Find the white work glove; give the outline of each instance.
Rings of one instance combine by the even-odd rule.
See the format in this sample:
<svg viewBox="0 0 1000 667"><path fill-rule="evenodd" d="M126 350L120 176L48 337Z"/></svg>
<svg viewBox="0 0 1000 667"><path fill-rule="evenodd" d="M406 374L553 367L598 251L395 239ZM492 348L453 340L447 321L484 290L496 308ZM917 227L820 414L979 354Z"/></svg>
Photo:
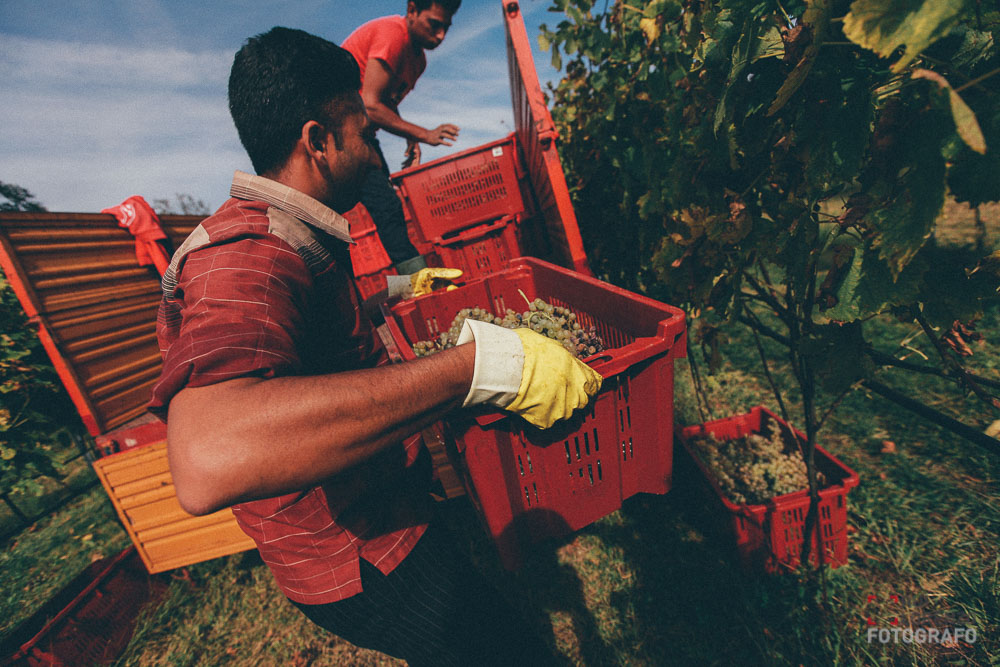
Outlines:
<svg viewBox="0 0 1000 667"><path fill-rule="evenodd" d="M547 429L557 421L570 417L576 409L583 408L600 389L603 379L598 373L572 355L558 342L526 328L510 329L467 318L457 341L459 345L476 340L475 367L473 381L463 406L487 403L519 415L531 424Z"/></svg>
<svg viewBox="0 0 1000 667"><path fill-rule="evenodd" d="M386 276L389 298L399 297L405 299L430 293L436 289L455 289L451 282L462 276L463 271L456 268L423 268L415 273L400 275L390 275Z"/></svg>

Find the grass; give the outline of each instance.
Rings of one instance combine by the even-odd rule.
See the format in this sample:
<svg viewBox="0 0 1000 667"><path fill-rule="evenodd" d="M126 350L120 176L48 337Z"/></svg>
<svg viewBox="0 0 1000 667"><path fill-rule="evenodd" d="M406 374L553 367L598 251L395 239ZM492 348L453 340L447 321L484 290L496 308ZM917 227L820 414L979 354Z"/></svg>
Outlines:
<svg viewBox="0 0 1000 667"><path fill-rule="evenodd" d="M40 517L47 514L61 503L98 483L97 479L85 458L78 456L66 461L56 460L56 469L64 476L59 480L41 477L36 480L41 488L39 494L17 489L10 494L10 499L21 513L30 518ZM15 514L6 503L0 503L0 536L11 536L25 527L22 519Z"/></svg>
<svg viewBox="0 0 1000 667"><path fill-rule="evenodd" d="M72 500L59 511L39 521L6 544L0 554L0 571L4 572L0 580L0 637L5 637L24 620L93 561L119 552L131 543L119 523L109 500L101 487L97 486Z"/></svg>
<svg viewBox="0 0 1000 667"><path fill-rule="evenodd" d="M461 499L442 506L443 515L478 568L528 620L566 665L800 665L831 664L1000 665L1000 459L860 388L846 396L820 433L820 443L860 474L862 484L848 495L849 564L836 570L767 576L742 572L684 470L678 467L674 489L664 496L642 495L627 499L620 510L569 537L539 545L517 572L504 572L470 505ZM400 663L375 652L359 649L312 627L281 595L258 556L252 552L200 564L168 575L169 591L157 606L146 609L119 665L396 665ZM6 632L93 558L117 551L128 543L99 487L23 534L0 555L4 573L0 631ZM760 404L776 409L751 340L741 328L727 328L722 364L704 380L715 417L738 413ZM878 379L981 429L1000 416L974 398L959 396L941 380L886 371ZM975 628L977 641L948 644L884 643L867 639L869 616L882 628L898 617L902 627ZM986 339L975 347L974 366L986 377L1000 378L1000 313L994 312L979 326ZM679 423L699 422L686 360L677 362L675 414ZM912 329L893 320L879 320L872 331L881 350L898 350ZM788 369L779 362L773 368L783 387L791 388ZM931 354L931 350L915 341L909 355ZM773 359L781 359L781 347L765 341Z"/></svg>

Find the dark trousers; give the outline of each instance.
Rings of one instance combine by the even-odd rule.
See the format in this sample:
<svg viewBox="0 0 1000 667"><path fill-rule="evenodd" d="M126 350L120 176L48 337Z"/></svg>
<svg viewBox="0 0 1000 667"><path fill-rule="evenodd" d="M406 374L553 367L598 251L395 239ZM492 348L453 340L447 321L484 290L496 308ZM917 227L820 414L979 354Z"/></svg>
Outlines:
<svg viewBox="0 0 1000 667"><path fill-rule="evenodd" d="M419 254L408 238L405 218L401 202L390 181L390 171L381 150L376 141L376 146L381 162L381 168L369 170L362 186L360 199L373 219L381 241L392 262L396 264L414 258Z"/></svg>
<svg viewBox="0 0 1000 667"><path fill-rule="evenodd" d="M311 621L359 647L370 648L407 661L410 666L526 666L555 664L550 650L502 598L471 566L467 558L456 549L450 535L444 527L433 523L409 556L388 577L362 559L361 563L362 593L338 602L322 605L306 605L295 603Z"/></svg>

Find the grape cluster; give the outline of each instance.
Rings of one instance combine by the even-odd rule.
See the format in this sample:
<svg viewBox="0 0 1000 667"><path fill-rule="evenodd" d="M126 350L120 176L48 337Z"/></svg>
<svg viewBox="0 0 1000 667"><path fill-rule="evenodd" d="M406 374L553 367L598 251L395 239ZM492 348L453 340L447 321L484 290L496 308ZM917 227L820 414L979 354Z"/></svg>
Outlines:
<svg viewBox="0 0 1000 667"><path fill-rule="evenodd" d="M698 455L714 475L724 493L736 504L760 504L774 497L806 489L808 485L806 465L799 450L787 447L780 425L773 421L769 425L769 436L754 434L732 440L720 441L713 436L694 440ZM825 483L825 477L817 471L817 482L822 487Z"/></svg>
<svg viewBox="0 0 1000 667"><path fill-rule="evenodd" d="M588 357L604 350L604 345L594 326L584 327L577 320L577 315L566 308L552 305L539 298L528 303L528 310L520 313L508 308L502 317L497 316L485 309L477 307L464 308L457 313L448 331L431 340L417 342L412 345L412 349L418 357L426 356L442 349L447 349L455 346L465 320L472 319L486 322L512 329L527 328L557 341L578 358Z"/></svg>

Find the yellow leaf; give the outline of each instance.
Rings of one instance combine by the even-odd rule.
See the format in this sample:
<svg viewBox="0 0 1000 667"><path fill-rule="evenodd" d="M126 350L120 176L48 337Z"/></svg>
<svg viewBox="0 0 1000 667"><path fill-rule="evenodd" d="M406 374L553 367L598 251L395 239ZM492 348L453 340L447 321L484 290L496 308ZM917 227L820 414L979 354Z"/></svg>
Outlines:
<svg viewBox="0 0 1000 667"><path fill-rule="evenodd" d="M642 18L640 21L640 29L645 33L648 43L652 44L657 41L661 33L661 27L656 18Z"/></svg>
<svg viewBox="0 0 1000 667"><path fill-rule="evenodd" d="M957 132L964 142L973 150L981 154L985 154L986 148L985 139L974 113L942 75L927 69L916 69L911 76L915 79L921 78L936 82L940 87L948 92L950 105Z"/></svg>

